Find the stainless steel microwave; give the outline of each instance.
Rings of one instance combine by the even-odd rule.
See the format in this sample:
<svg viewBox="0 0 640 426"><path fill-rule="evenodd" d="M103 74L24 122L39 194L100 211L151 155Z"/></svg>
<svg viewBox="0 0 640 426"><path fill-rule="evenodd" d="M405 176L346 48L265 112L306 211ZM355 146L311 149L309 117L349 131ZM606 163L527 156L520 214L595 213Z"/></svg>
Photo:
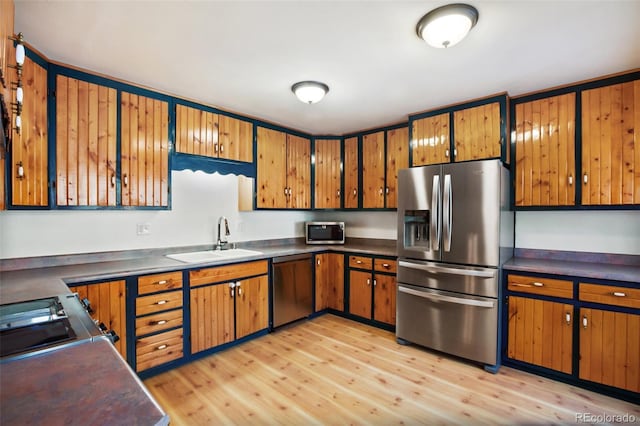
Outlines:
<svg viewBox="0 0 640 426"><path fill-rule="evenodd" d="M344 222L305 222L305 236L307 244L345 244L345 226Z"/></svg>

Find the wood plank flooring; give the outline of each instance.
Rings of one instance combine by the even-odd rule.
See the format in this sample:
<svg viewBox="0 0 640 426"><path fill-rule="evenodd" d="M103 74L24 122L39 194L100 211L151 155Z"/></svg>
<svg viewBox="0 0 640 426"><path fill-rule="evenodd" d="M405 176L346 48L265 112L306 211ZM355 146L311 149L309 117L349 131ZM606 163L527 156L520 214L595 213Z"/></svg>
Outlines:
<svg viewBox="0 0 640 426"><path fill-rule="evenodd" d="M497 375L486 372L479 367L416 347L397 345L394 334L332 315L325 315L310 321L302 322L146 380L145 384L170 416L172 425L239 424L288 424L292 425L335 424L387 425L392 424L553 424L577 423L577 413L590 413L594 415L632 415L640 423L640 406L502 366Z"/></svg>

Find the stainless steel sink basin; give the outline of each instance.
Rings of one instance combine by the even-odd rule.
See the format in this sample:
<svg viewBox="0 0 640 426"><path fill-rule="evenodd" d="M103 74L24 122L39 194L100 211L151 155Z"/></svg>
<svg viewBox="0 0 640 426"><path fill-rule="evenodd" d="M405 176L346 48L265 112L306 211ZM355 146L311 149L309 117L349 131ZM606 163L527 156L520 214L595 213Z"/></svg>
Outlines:
<svg viewBox="0 0 640 426"><path fill-rule="evenodd" d="M242 249L230 249L228 250L212 250L181 253L166 255L165 256L172 259L187 263L196 263L220 260L232 259L236 259L244 257L248 257L262 254L262 252L258 251Z"/></svg>

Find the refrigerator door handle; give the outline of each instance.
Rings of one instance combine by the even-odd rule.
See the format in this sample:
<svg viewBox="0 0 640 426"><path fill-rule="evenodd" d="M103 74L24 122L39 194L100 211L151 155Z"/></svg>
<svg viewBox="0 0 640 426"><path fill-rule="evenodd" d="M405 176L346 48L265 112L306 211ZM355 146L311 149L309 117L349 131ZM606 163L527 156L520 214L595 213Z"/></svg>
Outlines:
<svg viewBox="0 0 640 426"><path fill-rule="evenodd" d="M471 276L482 278L495 278L497 271L492 269L484 270L480 270L456 268L452 268L429 264L420 264L412 262L403 261L399 261L398 266L421 270L433 273L443 273L456 275Z"/></svg>
<svg viewBox="0 0 640 426"><path fill-rule="evenodd" d="M452 230L452 194L451 175L447 173L444 177L444 194L442 218L443 228L443 245L444 251L448 252L451 250Z"/></svg>
<svg viewBox="0 0 640 426"><path fill-rule="evenodd" d="M455 297L437 294L429 293L408 288L399 285L398 290L399 292L404 293L423 298L438 302L445 302L463 305L473 306L487 308L494 308L494 301L483 301L472 299Z"/></svg>
<svg viewBox="0 0 640 426"><path fill-rule="evenodd" d="M441 200L440 187L440 175L434 175L433 178L430 223L431 246L432 250L437 251L439 250L441 236L440 219L439 221Z"/></svg>

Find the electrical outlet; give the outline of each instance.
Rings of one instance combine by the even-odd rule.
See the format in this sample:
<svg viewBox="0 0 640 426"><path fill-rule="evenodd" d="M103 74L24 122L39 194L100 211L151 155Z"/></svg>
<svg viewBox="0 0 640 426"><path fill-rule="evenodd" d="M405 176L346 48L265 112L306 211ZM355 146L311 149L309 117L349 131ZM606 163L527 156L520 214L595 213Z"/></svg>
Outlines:
<svg viewBox="0 0 640 426"><path fill-rule="evenodd" d="M140 236L150 235L150 224L148 223L143 223L141 224L137 224L136 229L137 235Z"/></svg>

